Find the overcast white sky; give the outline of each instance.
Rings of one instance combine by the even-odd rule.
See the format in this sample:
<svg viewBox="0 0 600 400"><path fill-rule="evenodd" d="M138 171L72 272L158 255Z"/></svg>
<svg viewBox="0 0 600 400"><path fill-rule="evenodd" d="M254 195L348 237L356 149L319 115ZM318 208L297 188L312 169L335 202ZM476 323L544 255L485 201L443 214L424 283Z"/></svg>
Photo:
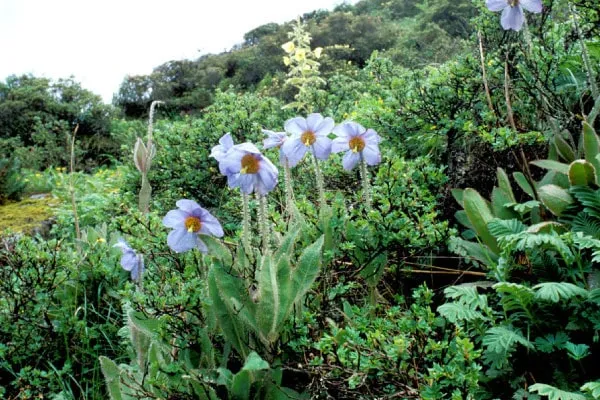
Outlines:
<svg viewBox="0 0 600 400"><path fill-rule="evenodd" d="M126 75L149 74L154 67L171 60L194 59L205 53L216 53L229 49L235 44L243 41L243 34L263 24L271 22L281 23L316 9L331 9L344 0L171 0L167 1L145 0L0 0L0 82L12 74L31 73L53 79L64 78L74 75L83 87L101 95L106 102L111 102L113 95Z"/></svg>

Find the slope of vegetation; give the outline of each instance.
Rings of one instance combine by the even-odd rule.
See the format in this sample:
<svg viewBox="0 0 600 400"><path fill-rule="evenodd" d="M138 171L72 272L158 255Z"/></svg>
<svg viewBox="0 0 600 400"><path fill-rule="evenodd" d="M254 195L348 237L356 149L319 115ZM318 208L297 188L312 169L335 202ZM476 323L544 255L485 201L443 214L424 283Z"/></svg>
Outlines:
<svg viewBox="0 0 600 400"><path fill-rule="evenodd" d="M502 29L500 15L479 2L436 0L422 2L365 0L330 11L316 11L284 24L266 24L247 33L242 44L225 53L162 64L149 76L126 77L112 106L102 105L97 97L70 80L53 82L31 76L10 77L0 85L0 196L0 216L28 193L51 192L55 198L54 223L47 236L0 233L0 397L11 399L189 399L412 398L435 399L600 399L600 376L595 365L600 335L600 51L599 13L594 1L544 0L540 13L525 12L526 23L517 31Z"/></svg>

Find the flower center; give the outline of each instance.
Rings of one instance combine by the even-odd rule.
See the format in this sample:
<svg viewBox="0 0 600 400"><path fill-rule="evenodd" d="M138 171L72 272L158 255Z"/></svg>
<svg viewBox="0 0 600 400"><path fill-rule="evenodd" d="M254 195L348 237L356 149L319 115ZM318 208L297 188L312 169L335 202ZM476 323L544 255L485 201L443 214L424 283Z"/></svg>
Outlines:
<svg viewBox="0 0 600 400"><path fill-rule="evenodd" d="M360 152L364 149L365 145L365 142L363 138L358 136L354 136L356 137L352 137L349 141L349 146L352 151L352 152L356 153Z"/></svg>
<svg viewBox="0 0 600 400"><path fill-rule="evenodd" d="M190 216L186 218L184 223L186 228L188 232L192 233L193 232L198 232L201 228L202 224L199 218L192 216Z"/></svg>
<svg viewBox="0 0 600 400"><path fill-rule="evenodd" d="M520 1L521 0L508 0L508 2L509 6L514 7L518 6Z"/></svg>
<svg viewBox="0 0 600 400"><path fill-rule="evenodd" d="M242 169L241 167L240 173L245 174L255 174L260 170L259 159L255 155L251 154L247 154L242 157L241 162Z"/></svg>
<svg viewBox="0 0 600 400"><path fill-rule="evenodd" d="M302 133L301 137L301 141L304 145L309 146L313 145L314 144L316 140L316 136L314 132L310 131L306 131Z"/></svg>

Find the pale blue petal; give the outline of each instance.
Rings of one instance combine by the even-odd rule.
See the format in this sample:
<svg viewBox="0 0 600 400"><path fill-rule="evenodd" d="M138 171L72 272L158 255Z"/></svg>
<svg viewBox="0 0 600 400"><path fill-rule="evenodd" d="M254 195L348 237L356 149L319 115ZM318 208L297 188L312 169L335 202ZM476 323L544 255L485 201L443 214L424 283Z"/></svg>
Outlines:
<svg viewBox="0 0 600 400"><path fill-rule="evenodd" d="M318 113L312 113L307 116L306 121L306 125L307 129L305 130L309 130L315 133L316 133L316 130L319 126L322 123L323 119L322 115Z"/></svg>
<svg viewBox="0 0 600 400"><path fill-rule="evenodd" d="M287 140L283 143L282 149L288 161L290 167L296 166L304 156L307 150L307 148L301 141L299 136L295 136Z"/></svg>
<svg viewBox="0 0 600 400"><path fill-rule="evenodd" d="M487 0L486 3L486 7L491 11L497 12L502 10L509 6L507 0Z"/></svg>
<svg viewBox="0 0 600 400"><path fill-rule="evenodd" d="M162 222L165 227L171 228L175 228L184 224L185 220L190 214L178 209L169 211L163 219Z"/></svg>
<svg viewBox="0 0 600 400"><path fill-rule="evenodd" d="M349 150L349 139L346 137L338 137L334 139L333 139L332 143L331 152L336 153Z"/></svg>
<svg viewBox="0 0 600 400"><path fill-rule="evenodd" d="M313 132L318 136L325 136L329 135L332 131L334 127L335 123L333 119L329 117L325 117L313 130Z"/></svg>
<svg viewBox="0 0 600 400"><path fill-rule="evenodd" d="M263 149L267 149L275 147L280 147L284 142L287 138L287 135L283 132L276 132L265 130L263 130L263 133L267 134L268 136L263 142Z"/></svg>
<svg viewBox="0 0 600 400"><path fill-rule="evenodd" d="M218 237L222 237L224 234L222 227L218 220L211 214L207 210L203 210L201 221L201 226L200 233L212 235Z"/></svg>
<svg viewBox="0 0 600 400"><path fill-rule="evenodd" d="M246 142L233 146L232 151L234 149L241 152L244 152L256 154L260 154L260 150L252 143Z"/></svg>
<svg viewBox="0 0 600 400"><path fill-rule="evenodd" d="M189 232L183 227L181 228L175 229L168 234L167 241L168 246L174 251L179 253L187 251L192 249L197 246L197 234Z"/></svg>
<svg viewBox="0 0 600 400"><path fill-rule="evenodd" d="M144 274L143 273L145 269L144 264L143 257L142 255L138 255L137 257L136 255L136 263L135 267L131 269L131 279L135 281L139 281L140 274Z"/></svg>
<svg viewBox="0 0 600 400"><path fill-rule="evenodd" d="M305 119L301 117L296 117L286 121L284 125L284 130L292 134L299 135L300 135L309 129L307 129L307 124Z"/></svg>
<svg viewBox="0 0 600 400"><path fill-rule="evenodd" d="M355 122L345 122L333 128L333 132L336 136L343 137L347 137L347 138L360 135L361 133L365 132L365 128L361 125Z"/></svg>
<svg viewBox="0 0 600 400"><path fill-rule="evenodd" d="M134 251L130 249L125 251L124 251L120 261L120 263L123 269L127 271L132 271L132 270L137 264L137 257Z"/></svg>
<svg viewBox="0 0 600 400"><path fill-rule="evenodd" d="M312 147L316 157L321 160L326 160L329 156L331 152L332 144L332 140L326 137L322 136L318 136L315 142Z"/></svg>
<svg viewBox="0 0 600 400"><path fill-rule="evenodd" d="M238 178L237 183L239 185L240 189L243 193L250 194L253 192L256 178L256 174L240 174Z"/></svg>
<svg viewBox="0 0 600 400"><path fill-rule="evenodd" d="M524 17L522 9L519 5L514 7L508 7L503 10L501 17L501 24L504 29L507 30L511 29L516 31L520 30L524 22Z"/></svg>
<svg viewBox="0 0 600 400"><path fill-rule="evenodd" d="M370 144L376 144L380 143L382 139L381 138L377 133L377 132L372 129L368 129L362 136L362 137L365 141L365 143Z"/></svg>
<svg viewBox="0 0 600 400"><path fill-rule="evenodd" d="M193 213L196 209L200 208L199 204L196 202L192 200L185 199L181 199L176 202L176 206L185 212L189 213Z"/></svg>
<svg viewBox="0 0 600 400"><path fill-rule="evenodd" d="M520 0L520 5L526 10L533 13L540 13L542 10L542 4L541 0Z"/></svg>
<svg viewBox="0 0 600 400"><path fill-rule="evenodd" d="M278 173L277 169L273 165L273 168L269 167L265 167L260 169L258 175L257 184L255 189L259 194L264 195L273 190L276 185L278 181Z"/></svg>
<svg viewBox="0 0 600 400"><path fill-rule="evenodd" d="M362 155L368 166L369 165L376 165L380 163L381 161L381 154L379 150L378 145L374 144L370 145L368 145L363 149L362 154Z"/></svg>
<svg viewBox="0 0 600 400"><path fill-rule="evenodd" d="M238 173L241 169L241 160L245 154L245 152L233 150L227 153L219 162L219 169L221 174L229 176L231 174Z"/></svg>
<svg viewBox="0 0 600 400"><path fill-rule="evenodd" d="M198 248L200 252L204 253L208 253L208 248L204 242L199 238L201 237L197 237L196 240L196 248Z"/></svg>
<svg viewBox="0 0 600 400"><path fill-rule="evenodd" d="M360 154L351 151L347 151L344 155L342 160L343 168L348 171L352 170L358 163L360 160Z"/></svg>

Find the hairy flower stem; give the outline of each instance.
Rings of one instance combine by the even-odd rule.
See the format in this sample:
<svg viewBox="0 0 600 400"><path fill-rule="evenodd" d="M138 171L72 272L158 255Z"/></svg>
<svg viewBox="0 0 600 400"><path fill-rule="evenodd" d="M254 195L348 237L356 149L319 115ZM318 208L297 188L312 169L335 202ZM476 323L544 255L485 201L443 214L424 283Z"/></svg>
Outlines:
<svg viewBox="0 0 600 400"><path fill-rule="evenodd" d="M482 73L482 78L487 102L490 110L495 117L495 113L496 115L490 93L485 65L485 59L482 38L481 31L478 31L479 50L480 54L480 58Z"/></svg>
<svg viewBox="0 0 600 400"><path fill-rule="evenodd" d="M361 155L360 167L359 168L360 174L363 190L363 196L365 203L365 209L368 213L372 208L371 189L369 179L369 175L366 162Z"/></svg>
<svg viewBox="0 0 600 400"><path fill-rule="evenodd" d="M291 173L291 170L287 161L287 159L284 164L284 186L286 206L286 212L291 219L296 213L295 199L293 189L293 185Z"/></svg>
<svg viewBox="0 0 600 400"><path fill-rule="evenodd" d="M323 177L320 168L319 164L318 159L317 159L313 149L312 155L313 157L315 173L316 183L318 189L319 195L319 204L322 206L326 205L325 200L324 186Z"/></svg>
<svg viewBox="0 0 600 400"><path fill-rule="evenodd" d="M260 195L256 194L259 199L259 215L258 213L259 222L258 220L260 235L261 235L262 245L263 254L267 252L269 248L269 230L267 218L267 200L266 195Z"/></svg>
<svg viewBox="0 0 600 400"><path fill-rule="evenodd" d="M250 254L251 250L250 233L251 235L250 228L250 221L249 200L249 196L242 192L243 220L242 243L244 249L249 256Z"/></svg>

